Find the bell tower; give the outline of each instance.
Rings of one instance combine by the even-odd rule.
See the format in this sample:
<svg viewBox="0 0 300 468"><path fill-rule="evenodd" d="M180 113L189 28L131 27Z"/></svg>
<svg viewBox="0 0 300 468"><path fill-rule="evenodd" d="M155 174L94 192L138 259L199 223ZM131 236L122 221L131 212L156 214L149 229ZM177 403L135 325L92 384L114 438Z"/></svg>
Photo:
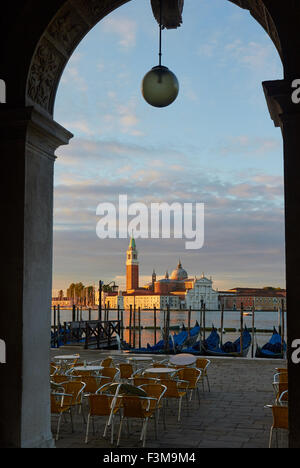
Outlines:
<svg viewBox="0 0 300 468"><path fill-rule="evenodd" d="M139 266L137 256L138 258L138 253L136 249L136 243L132 235L130 241L127 251L126 264L126 291L138 289L139 285Z"/></svg>

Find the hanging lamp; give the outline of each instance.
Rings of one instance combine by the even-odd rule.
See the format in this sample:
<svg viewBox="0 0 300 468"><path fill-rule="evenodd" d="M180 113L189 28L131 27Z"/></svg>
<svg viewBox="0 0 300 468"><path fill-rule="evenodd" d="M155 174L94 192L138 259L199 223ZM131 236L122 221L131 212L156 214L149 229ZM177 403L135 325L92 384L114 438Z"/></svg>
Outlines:
<svg viewBox="0 0 300 468"><path fill-rule="evenodd" d="M144 77L142 83L142 94L147 103L155 107L161 108L169 105L174 102L178 95L179 89L179 83L176 75L165 66L161 65L162 49L162 6L163 0L160 0L160 10L159 33L159 64L151 69Z"/></svg>

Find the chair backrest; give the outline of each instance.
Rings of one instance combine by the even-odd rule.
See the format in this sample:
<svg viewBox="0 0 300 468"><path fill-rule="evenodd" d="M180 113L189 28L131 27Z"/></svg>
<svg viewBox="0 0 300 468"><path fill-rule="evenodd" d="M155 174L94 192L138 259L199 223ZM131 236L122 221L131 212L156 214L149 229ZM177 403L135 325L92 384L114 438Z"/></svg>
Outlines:
<svg viewBox="0 0 300 468"><path fill-rule="evenodd" d="M133 368L132 364L128 363L119 363L120 377L120 378L124 378L127 379L131 377L134 371Z"/></svg>
<svg viewBox="0 0 300 468"><path fill-rule="evenodd" d="M160 401L167 389L166 385L153 383L148 383L146 384L140 385L140 388L146 392L147 394L147 396L151 397L156 398L158 402Z"/></svg>
<svg viewBox="0 0 300 468"><path fill-rule="evenodd" d="M103 416L109 415L111 412L112 407L111 409L112 402L114 397L109 395L100 393L101 394L90 394L88 398L89 398L90 415L94 415Z"/></svg>
<svg viewBox="0 0 300 468"><path fill-rule="evenodd" d="M142 385L148 384L152 384L158 382L158 379L156 378L149 378L141 376L136 376L138 377L133 377L133 379L134 385L138 387Z"/></svg>
<svg viewBox="0 0 300 468"><path fill-rule="evenodd" d="M196 368L186 368L179 369L176 374L179 378L179 379L184 380L189 382L190 386L195 386L198 381L201 375L201 370Z"/></svg>
<svg viewBox="0 0 300 468"><path fill-rule="evenodd" d="M60 404L55 396L55 394L51 393L50 396L51 408L51 412L52 414L59 413L61 405Z"/></svg>
<svg viewBox="0 0 300 468"><path fill-rule="evenodd" d="M163 396L169 398L167 397L174 398L179 398L180 395L179 392L178 388L179 382L175 380L162 378L160 381L160 383L166 387L166 390Z"/></svg>
<svg viewBox="0 0 300 468"><path fill-rule="evenodd" d="M85 383L86 385L84 389L85 392L90 393L96 393L100 385L98 381L97 377L93 376L88 376L85 375L81 376L81 382Z"/></svg>
<svg viewBox="0 0 300 468"><path fill-rule="evenodd" d="M152 363L152 367L157 368L164 368L169 367L168 365L164 363L154 362Z"/></svg>
<svg viewBox="0 0 300 468"><path fill-rule="evenodd" d="M131 418L144 418L145 416L145 398L138 396L124 395L122 398L122 403L123 413L124 417Z"/></svg>
<svg viewBox="0 0 300 468"><path fill-rule="evenodd" d="M278 403L280 404L283 403L287 403L288 401L288 390L286 390L282 392L278 399Z"/></svg>
<svg viewBox="0 0 300 468"><path fill-rule="evenodd" d="M273 422L273 428L286 429L288 429L288 407L286 406L281 406L274 405L272 406Z"/></svg>
<svg viewBox="0 0 300 468"><path fill-rule="evenodd" d="M205 358L197 358L196 361L195 365L198 369L206 371L206 370L209 365L211 361Z"/></svg>
<svg viewBox="0 0 300 468"><path fill-rule="evenodd" d="M62 383L63 388L64 386L65 393L73 395L70 397L65 397L65 403L67 404L74 405L79 403L80 402L81 394L86 386L85 383L78 381L68 381L70 382Z"/></svg>
<svg viewBox="0 0 300 468"><path fill-rule="evenodd" d="M287 391L288 389L288 383L286 382L279 382L278 384L278 388L276 398L277 402L278 401L283 392Z"/></svg>
<svg viewBox="0 0 300 468"><path fill-rule="evenodd" d="M90 371L72 370L71 370L69 374L71 376L91 376L92 374L92 372Z"/></svg>
<svg viewBox="0 0 300 468"><path fill-rule="evenodd" d="M101 362L101 366L106 367L110 367L112 363L112 358L110 357L108 357L104 359Z"/></svg>
<svg viewBox="0 0 300 468"><path fill-rule="evenodd" d="M114 380L116 376L119 371L117 368L109 367L105 367L101 370L100 377L103 376L111 378L111 382L112 381Z"/></svg>
<svg viewBox="0 0 300 468"><path fill-rule="evenodd" d="M58 372L58 367L52 364L50 364L50 375L53 375Z"/></svg>
<svg viewBox="0 0 300 468"><path fill-rule="evenodd" d="M56 375L56 374L51 376L51 381L53 381L55 383L59 383L66 382L70 381L70 376L66 375L61 375L63 374Z"/></svg>
<svg viewBox="0 0 300 468"><path fill-rule="evenodd" d="M275 374L274 374L273 378L273 382L276 383L284 382L288 382L288 373L285 371L281 372L279 372Z"/></svg>

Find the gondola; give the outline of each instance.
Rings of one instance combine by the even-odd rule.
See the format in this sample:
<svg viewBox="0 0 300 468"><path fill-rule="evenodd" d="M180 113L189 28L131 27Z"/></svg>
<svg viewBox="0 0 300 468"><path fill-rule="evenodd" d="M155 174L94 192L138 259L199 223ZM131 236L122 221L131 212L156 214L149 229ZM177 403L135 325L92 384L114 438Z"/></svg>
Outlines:
<svg viewBox="0 0 300 468"><path fill-rule="evenodd" d="M282 359L283 359L285 351L286 351L286 344L287 343L283 342L283 349L282 346L282 338L281 336L274 327L272 336L268 342L263 346L261 347L257 346L256 351L255 357L258 358Z"/></svg>
<svg viewBox="0 0 300 468"><path fill-rule="evenodd" d="M243 341L243 348L241 353L241 336L236 341L232 342L227 342L223 345L220 346L219 342L217 342L217 337L214 338L214 342L208 343L203 342L204 355L227 357L246 357L249 351L251 344L252 339L247 327L245 327L242 335ZM214 336L217 332L215 329Z"/></svg>
<svg viewBox="0 0 300 468"><path fill-rule="evenodd" d="M217 332L217 329L216 329L213 324L212 329L212 330L208 338L202 341L201 338L195 342L192 346L184 347L182 350L183 353L187 353L197 355L203 355L205 352L205 348L208 348L213 349L217 348L220 342L220 338Z"/></svg>
<svg viewBox="0 0 300 468"><path fill-rule="evenodd" d="M194 336L196 340L200 330L198 322L197 321L195 325L190 331L190 336L188 332L183 325L182 331L177 334L171 335L169 337L169 352L175 354L181 350L186 342L194 338ZM161 339L155 345L151 346L148 342L147 347L134 348L129 351L131 353L138 353L161 354L165 353L165 340Z"/></svg>

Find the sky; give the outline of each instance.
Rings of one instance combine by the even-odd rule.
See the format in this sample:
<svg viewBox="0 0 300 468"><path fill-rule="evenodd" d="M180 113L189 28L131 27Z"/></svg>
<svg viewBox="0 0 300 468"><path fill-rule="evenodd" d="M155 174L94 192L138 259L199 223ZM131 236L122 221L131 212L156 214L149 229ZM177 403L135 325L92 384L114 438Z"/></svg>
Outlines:
<svg viewBox="0 0 300 468"><path fill-rule="evenodd" d="M164 30L162 37L162 63L175 73L180 85L179 96L173 104L165 108L155 108L146 103L141 93L142 78L158 61L158 26L153 17L149 0L132 0L107 16L94 27L76 48L63 73L56 98L54 119L74 134L70 144L57 149L55 167L53 290L66 289L71 282L82 282L86 285L96 284L100 279L107 283L113 280L123 289L125 285L125 260L129 238L100 239L95 232L100 217L95 213L99 203L109 202L117 206L119 194L126 194L130 203L138 202L150 207L150 203L204 203L204 243L202 248L190 251L185 248L186 239L136 239L140 268L140 284L149 281L154 267L159 278L176 268L179 258L190 277L205 275L213 279L215 288L221 290L237 287L285 286L283 164L281 129L276 129L269 115L262 87L262 81L282 79L283 71L279 55L267 34L248 12L225 0L185 0L182 26L175 30Z"/></svg>

